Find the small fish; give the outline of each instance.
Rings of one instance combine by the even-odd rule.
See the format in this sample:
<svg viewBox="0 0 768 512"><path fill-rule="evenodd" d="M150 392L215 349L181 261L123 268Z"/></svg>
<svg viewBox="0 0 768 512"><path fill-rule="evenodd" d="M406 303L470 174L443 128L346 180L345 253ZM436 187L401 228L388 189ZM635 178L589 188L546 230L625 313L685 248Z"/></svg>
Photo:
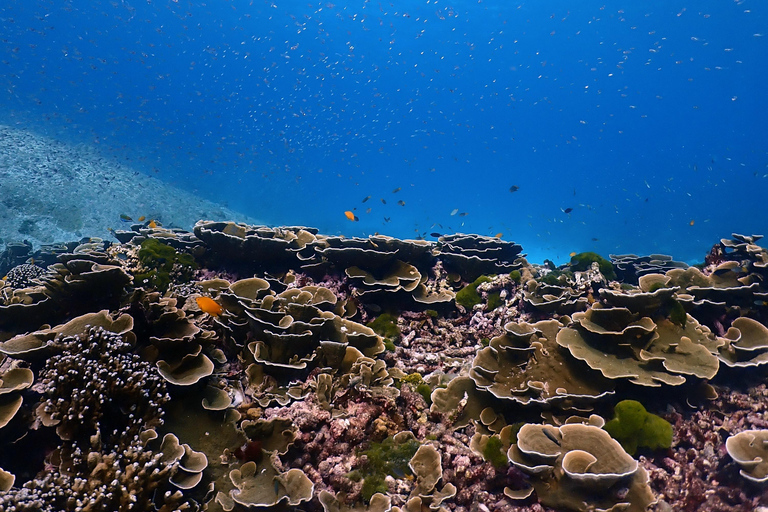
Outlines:
<svg viewBox="0 0 768 512"><path fill-rule="evenodd" d="M393 194L399 192L402 188L400 187L395 188L392 192Z"/></svg>
<svg viewBox="0 0 768 512"><path fill-rule="evenodd" d="M369 214L372 210L372 208L367 208L365 212L367 213L365 214Z"/></svg>
<svg viewBox="0 0 768 512"><path fill-rule="evenodd" d="M495 235L494 234L494 238L499 239L501 239L503 235L503 234L504 233L500 232Z"/></svg>
<svg viewBox="0 0 768 512"><path fill-rule="evenodd" d="M599 239L595 237L591 238L592 241L599 241Z"/></svg>
<svg viewBox="0 0 768 512"><path fill-rule="evenodd" d="M381 199L382 204L385 204L386 206L386 202L385 199L381 198L380 201Z"/></svg>
<svg viewBox="0 0 768 512"><path fill-rule="evenodd" d="M401 200L400 200L396 203L401 206L405 206L405 201Z"/></svg>
<svg viewBox="0 0 768 512"><path fill-rule="evenodd" d="M690 226L694 226L695 222L694 220L691 220L689 223Z"/></svg>
<svg viewBox="0 0 768 512"><path fill-rule="evenodd" d="M391 221L391 217L384 217L384 221L388 223L389 222Z"/></svg>
<svg viewBox="0 0 768 512"><path fill-rule="evenodd" d="M362 201L362 203L364 203L368 201L371 197L370 195L366 196Z"/></svg>
<svg viewBox="0 0 768 512"><path fill-rule="evenodd" d="M468 215L468 212L463 212L459 213L460 218L461 217L464 217Z"/></svg>
<svg viewBox="0 0 768 512"><path fill-rule="evenodd" d="M569 208L571 207L564 209L560 209L564 212L562 213L568 214L572 212L573 210L573 208Z"/></svg>
<svg viewBox="0 0 768 512"><path fill-rule="evenodd" d="M120 214L120 217L121 221L125 222L129 222L133 220L132 218L127 215L123 214Z"/></svg>
<svg viewBox="0 0 768 512"><path fill-rule="evenodd" d="M157 223L153 220L150 220L148 224L148 227L153 229L157 227Z"/></svg>
<svg viewBox="0 0 768 512"><path fill-rule="evenodd" d="M518 191L520 187L516 185L514 185L509 188L510 193L513 193Z"/></svg>
<svg viewBox="0 0 768 512"><path fill-rule="evenodd" d="M430 236L437 238L441 237L442 236L441 234L436 232L432 232L431 234L430 232Z"/></svg>
<svg viewBox="0 0 768 512"><path fill-rule="evenodd" d="M574 251L575 252L572 252L568 255L572 258L578 254Z"/></svg>
<svg viewBox="0 0 768 512"><path fill-rule="evenodd" d="M459 211L458 209L454 209L450 214L451 216L455 216L458 212Z"/></svg>
<svg viewBox="0 0 768 512"><path fill-rule="evenodd" d="M142 215L143 216L141 216L137 219L139 222L143 222L146 218L146 217Z"/></svg>
<svg viewBox="0 0 768 512"><path fill-rule="evenodd" d="M220 315L223 311L222 306L212 299L208 297L201 296L196 298L197 305L202 311L212 316L216 317Z"/></svg>
<svg viewBox="0 0 768 512"><path fill-rule="evenodd" d="M359 218L351 211L345 211L344 214L348 220L349 219L351 221L359 221Z"/></svg>

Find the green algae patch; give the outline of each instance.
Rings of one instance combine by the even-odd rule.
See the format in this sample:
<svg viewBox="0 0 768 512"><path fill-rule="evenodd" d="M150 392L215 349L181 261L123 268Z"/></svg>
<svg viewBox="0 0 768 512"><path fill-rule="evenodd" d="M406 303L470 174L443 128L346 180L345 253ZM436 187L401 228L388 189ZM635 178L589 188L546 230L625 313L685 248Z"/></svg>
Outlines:
<svg viewBox="0 0 768 512"><path fill-rule="evenodd" d="M491 436L488 440L483 450L482 454L484 459L492 464L497 470L508 466L509 461L501 439L497 436Z"/></svg>
<svg viewBox="0 0 768 512"><path fill-rule="evenodd" d="M617 440L630 455L634 455L638 448L657 449L663 449L671 447L673 436L673 430L671 424L662 418L647 411L642 404L634 400L623 400L614 407L615 418L606 423L604 428L613 438Z"/></svg>
<svg viewBox="0 0 768 512"><path fill-rule="evenodd" d="M415 386L416 386L424 382L423 379L422 375L416 372L409 374L402 378L402 382L407 382Z"/></svg>
<svg viewBox="0 0 768 512"><path fill-rule="evenodd" d="M383 313L372 321L365 324L381 336L390 340L394 340L400 337L401 332L397 324L397 317L390 313Z"/></svg>
<svg viewBox="0 0 768 512"><path fill-rule="evenodd" d="M520 284L522 279L522 275L520 271L518 270L513 270L509 275L510 277L515 283Z"/></svg>
<svg viewBox="0 0 768 512"><path fill-rule="evenodd" d="M483 301L477 291L477 287L481 284L491 281L491 278L487 276L480 276L473 282L467 285L457 292L455 299L456 303L461 305L467 309L472 309L475 305L479 304Z"/></svg>
<svg viewBox="0 0 768 512"><path fill-rule="evenodd" d="M560 286L567 285L568 279L573 277L572 272L568 271L552 270L541 278L540 280L542 283L554 286Z"/></svg>
<svg viewBox="0 0 768 512"><path fill-rule="evenodd" d="M432 405L431 395L432 393L432 389L429 385L425 383L421 383L416 386L415 391L421 395L424 399L428 407Z"/></svg>
<svg viewBox="0 0 768 512"><path fill-rule="evenodd" d="M141 243L138 256L140 262L146 271L135 275L135 282L139 284L147 284L162 292L166 291L174 276L187 281L192 278L192 271L198 267L194 259L190 254L178 252L172 247L152 238L148 238Z"/></svg>
<svg viewBox="0 0 768 512"><path fill-rule="evenodd" d="M616 280L616 276L612 263L594 252L583 252L572 256L570 263L571 269L575 271L584 271L589 269L594 262L598 263L600 271L608 280Z"/></svg>
<svg viewBox="0 0 768 512"><path fill-rule="evenodd" d="M487 307L487 311L491 311L496 309L501 306L505 302L501 298L499 293L493 293L488 296Z"/></svg>
<svg viewBox="0 0 768 512"><path fill-rule="evenodd" d="M358 455L367 457L358 474L363 478L362 495L365 502L369 503L372 496L378 492L386 494L388 490L385 480L387 475L397 478L403 478L412 474L409 466L409 462L419 448L420 444L417 440L412 438L398 443L393 437L389 437L378 443L372 443L369 448Z"/></svg>
<svg viewBox="0 0 768 512"><path fill-rule="evenodd" d="M671 322L680 326L685 329L687 321L687 314L682 304L678 301L674 299L670 299L667 309L668 309L668 315Z"/></svg>

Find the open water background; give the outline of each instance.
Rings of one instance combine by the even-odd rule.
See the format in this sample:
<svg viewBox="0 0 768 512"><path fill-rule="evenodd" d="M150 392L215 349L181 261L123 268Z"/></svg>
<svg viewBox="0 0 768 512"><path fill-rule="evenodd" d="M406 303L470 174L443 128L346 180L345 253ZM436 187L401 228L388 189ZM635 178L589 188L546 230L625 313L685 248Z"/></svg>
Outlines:
<svg viewBox="0 0 768 512"><path fill-rule="evenodd" d="M156 178L271 224L316 225L322 232L361 236L377 232L407 238L454 232L475 232L520 242L532 261L566 261L571 251L666 253L687 261L700 261L714 242L733 233L768 233L764 203L768 189L768 2L760 0L524 2L478 0L377 2L254 1L5 1L0 8L0 123L63 141L97 148L102 156ZM349 209L361 220L351 223L343 213Z"/></svg>

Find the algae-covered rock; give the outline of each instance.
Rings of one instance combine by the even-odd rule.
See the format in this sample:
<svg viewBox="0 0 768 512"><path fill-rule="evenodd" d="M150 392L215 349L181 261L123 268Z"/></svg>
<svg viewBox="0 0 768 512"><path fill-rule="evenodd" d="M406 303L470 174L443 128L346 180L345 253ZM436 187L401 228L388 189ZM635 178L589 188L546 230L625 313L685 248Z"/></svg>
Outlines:
<svg viewBox="0 0 768 512"><path fill-rule="evenodd" d="M481 284L491 281L491 278L487 276L480 276L474 281L464 287L456 293L455 299L457 304L461 305L467 309L471 309L476 305L481 303L482 299L477 291L477 287Z"/></svg>
<svg viewBox="0 0 768 512"><path fill-rule="evenodd" d="M623 400L616 405L614 409L615 417L605 424L604 429L615 439L620 442L622 446L630 455L634 455L638 448L647 448L652 450L671 447L673 437L673 430L671 424L662 418L646 411L643 405L633 400Z"/></svg>
<svg viewBox="0 0 768 512"><path fill-rule="evenodd" d="M600 271L608 280L616 280L616 275L613 266L610 261L607 260L598 254L593 252L582 252L571 257L570 264L572 270L577 271L584 271L589 269L594 262L598 263Z"/></svg>

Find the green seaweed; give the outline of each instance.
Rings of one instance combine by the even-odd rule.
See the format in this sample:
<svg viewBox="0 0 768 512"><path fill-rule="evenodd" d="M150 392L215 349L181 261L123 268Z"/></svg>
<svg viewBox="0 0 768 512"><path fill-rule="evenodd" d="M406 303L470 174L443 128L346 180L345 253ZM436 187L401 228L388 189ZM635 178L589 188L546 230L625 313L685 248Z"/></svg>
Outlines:
<svg viewBox="0 0 768 512"><path fill-rule="evenodd" d="M505 302L500 298L500 293L495 293L489 294L487 304L487 311L491 311L501 306Z"/></svg>
<svg viewBox="0 0 768 512"><path fill-rule="evenodd" d="M415 391L419 393L424 399L427 405L430 406L432 405L432 401L431 397L432 391L431 387L427 384L422 382L422 383L417 385Z"/></svg>
<svg viewBox="0 0 768 512"><path fill-rule="evenodd" d="M509 462L506 453L503 449L503 444L500 438L494 435L489 438L483 450L482 454L484 459L492 464L495 468L500 469L508 466Z"/></svg>
<svg viewBox="0 0 768 512"><path fill-rule="evenodd" d="M481 284L491 281L491 278L487 276L482 275L473 282L467 285L457 292L455 298L456 303L468 309L472 309L475 305L479 304L483 301L477 291L477 287Z"/></svg>
<svg viewBox="0 0 768 512"><path fill-rule="evenodd" d="M378 334L383 337L393 341L393 342L400 337L401 332L397 324L397 317L390 313L383 313L372 321L365 324L372 329Z"/></svg>
<svg viewBox="0 0 768 512"><path fill-rule="evenodd" d="M437 318L439 315L437 311L433 309L429 309L425 310L426 315L432 318Z"/></svg>
<svg viewBox="0 0 768 512"><path fill-rule="evenodd" d="M393 341L389 339L385 339L384 341L385 349L386 350L390 352L395 352L396 350L396 346Z"/></svg>
<svg viewBox="0 0 768 512"><path fill-rule="evenodd" d="M424 382L422 377L420 373L415 372L409 374L402 378L402 382L407 382L413 385L418 385Z"/></svg>
<svg viewBox="0 0 768 512"><path fill-rule="evenodd" d="M520 284L522 277L522 273L518 270L513 270L509 275L510 277L515 283Z"/></svg>
<svg viewBox="0 0 768 512"><path fill-rule="evenodd" d="M415 454L420 445L416 439L411 439L402 443L396 443L391 436L378 443L372 443L367 450L361 452L358 456L365 456L366 460L360 469L360 473L364 479L362 489L362 495L365 502L369 503L372 496L378 492L386 494L388 490L385 480L387 474L396 478L402 478L411 473L408 463Z"/></svg>
<svg viewBox="0 0 768 512"><path fill-rule="evenodd" d="M192 270L196 269L197 265L194 259L190 254L178 252L172 247L152 238L142 241L138 254L139 261L147 271L142 273L137 273L134 277L134 283L141 285L149 285L160 291L166 291L172 280L171 272L179 273L178 277L183 280L188 280L192 278Z"/></svg>
<svg viewBox="0 0 768 512"><path fill-rule="evenodd" d="M613 265L607 260L598 254L593 252L583 252L572 256L570 263L571 269L575 271L584 271L589 269L594 261L598 263L600 272L609 280L615 280L616 276Z"/></svg>
<svg viewBox="0 0 768 512"><path fill-rule="evenodd" d="M647 448L652 450L671 447L673 435L673 430L671 424L662 418L646 411L642 404L634 400L623 400L616 405L614 409L615 417L606 423L604 428L613 438L617 440L630 455L634 455L638 448Z"/></svg>
<svg viewBox="0 0 768 512"><path fill-rule="evenodd" d="M668 313L669 318L672 323L679 325L684 329L685 329L687 321L687 314L682 304L678 301L672 298L667 305Z"/></svg>

